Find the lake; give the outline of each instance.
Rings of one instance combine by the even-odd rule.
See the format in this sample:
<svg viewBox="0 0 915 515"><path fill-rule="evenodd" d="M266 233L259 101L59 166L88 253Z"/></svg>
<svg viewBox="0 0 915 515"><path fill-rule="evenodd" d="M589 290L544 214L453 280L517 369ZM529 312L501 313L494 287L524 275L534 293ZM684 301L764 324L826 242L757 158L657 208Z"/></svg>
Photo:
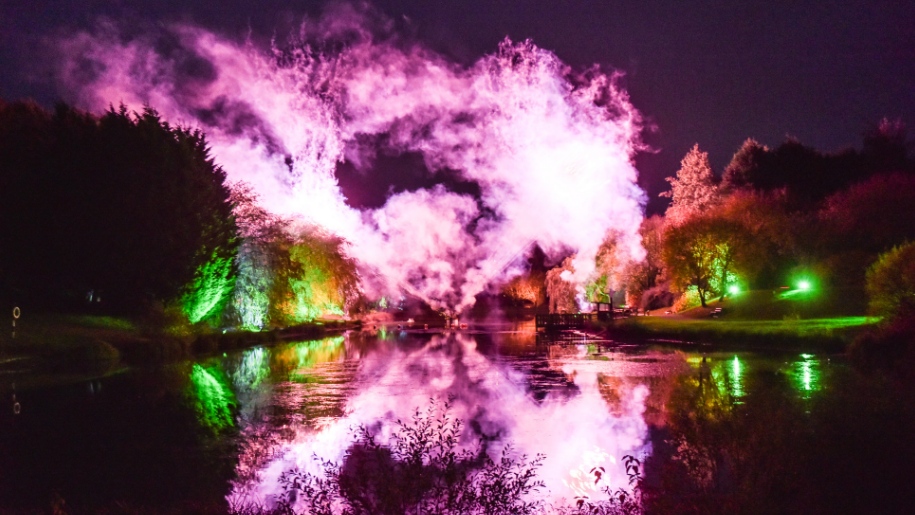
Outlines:
<svg viewBox="0 0 915 515"><path fill-rule="evenodd" d="M293 469L321 475L323 461L341 462L361 426L384 443L417 413L444 414L464 424L459 446L471 448L485 441L488 454L496 459L508 445L513 457L544 455L536 476L544 485L533 494L547 506L570 506L580 497L596 501L607 497L603 490L629 487L623 460L627 454L643 461L642 476L651 495L699 506L710 498L739 503L787 486L762 482L744 484L754 477L816 466L868 466L847 462L875 449L830 449L808 455L803 449L844 436L819 429L837 417L855 419L857 409L870 409L868 401L827 401L849 391L852 373L841 356L791 352L725 351L693 346L650 346L581 339L552 340L537 335L531 323L479 325L455 331L388 328L254 348L166 366L131 369L97 379L15 391L21 412L13 413L10 383L0 417L0 508L9 511L65 507L70 512L93 511L112 506L146 507L158 512L223 512L230 506L273 507L283 494L282 474ZM811 495L794 493L791 502L819 503L830 494L817 474L791 483ZM906 429L912 418L891 407L888 422ZM897 460L909 459L911 446L897 448ZM867 423L854 434L866 438L873 425Z"/></svg>

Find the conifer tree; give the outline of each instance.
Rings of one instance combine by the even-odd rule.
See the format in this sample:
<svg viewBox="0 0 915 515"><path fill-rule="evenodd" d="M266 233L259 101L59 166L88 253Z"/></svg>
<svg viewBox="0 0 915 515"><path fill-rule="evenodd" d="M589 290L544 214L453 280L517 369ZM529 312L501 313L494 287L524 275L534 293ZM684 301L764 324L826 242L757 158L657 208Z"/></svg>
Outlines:
<svg viewBox="0 0 915 515"><path fill-rule="evenodd" d="M676 226L681 224L693 216L704 212L717 203L719 196L717 182L710 166L707 153L700 150L697 143L685 156L681 162L681 167L677 172L675 177L665 178L671 185L671 191L661 193L661 196L672 198L672 202L666 212L667 223Z"/></svg>

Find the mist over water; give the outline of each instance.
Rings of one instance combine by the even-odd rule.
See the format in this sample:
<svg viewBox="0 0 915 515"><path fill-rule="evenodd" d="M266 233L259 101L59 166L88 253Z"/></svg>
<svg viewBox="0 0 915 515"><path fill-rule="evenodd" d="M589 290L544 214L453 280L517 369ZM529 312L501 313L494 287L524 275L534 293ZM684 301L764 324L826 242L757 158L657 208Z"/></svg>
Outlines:
<svg viewBox="0 0 915 515"><path fill-rule="evenodd" d="M130 110L152 105L168 121L201 128L207 133L215 160L224 168L230 180L250 183L268 210L320 226L348 240L350 254L361 263L365 290L371 295L416 295L435 307L458 311L472 304L474 296L512 271L535 242L554 260L576 252L574 281L584 282L593 271L595 252L609 229L618 232L620 263L643 256L637 232L645 200L631 158L640 148L641 117L619 84L619 75L597 69L573 71L550 52L528 41L505 41L470 66L457 64L395 33L388 22L357 8L342 6L317 19L305 20L296 34L276 38L270 48L227 38L191 25L171 25L147 31L109 21L58 42L61 51L60 78L76 105L98 111L123 102ZM457 180L478 185L453 191L446 185L390 192L382 207L358 209L348 204L335 173L344 162L367 176L364 188L389 188L371 170L377 157L419 153L428 174L444 171Z"/></svg>

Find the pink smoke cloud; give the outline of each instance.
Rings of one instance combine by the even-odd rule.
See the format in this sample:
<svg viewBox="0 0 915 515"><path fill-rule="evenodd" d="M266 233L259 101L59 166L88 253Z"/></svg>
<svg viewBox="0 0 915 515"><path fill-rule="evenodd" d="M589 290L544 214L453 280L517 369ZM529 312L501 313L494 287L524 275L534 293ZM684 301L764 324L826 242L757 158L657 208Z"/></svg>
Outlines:
<svg viewBox="0 0 915 515"><path fill-rule="evenodd" d="M641 117L619 85L618 76L592 69L578 74L551 53L529 42L502 41L497 50L469 66L460 66L416 44L407 44L394 37L375 38L363 13L344 8L321 19L306 21L291 42L264 50L249 42L235 42L194 26L172 25L160 33L126 37L114 22L101 22L96 29L61 40L61 78L79 105L96 111L121 102L135 110L148 103L170 121L205 129L215 158L231 179L251 184L268 210L317 224L349 241L349 251L365 268L369 293L399 296L403 292L418 296L432 305L457 312L473 303L474 296L500 279L516 257L536 242L555 260L564 252L576 252L574 282L584 282L593 271L596 251L609 229L618 232L622 259L640 260L644 255L637 232L646 196L636 185L637 174L631 158L640 148ZM356 140L363 135L382 135L388 151L421 153L430 171L448 167L481 187L479 199L438 188L394 195L380 208L363 212L348 205L335 176L335 167L350 155L366 153ZM353 158L367 167L372 155Z"/></svg>

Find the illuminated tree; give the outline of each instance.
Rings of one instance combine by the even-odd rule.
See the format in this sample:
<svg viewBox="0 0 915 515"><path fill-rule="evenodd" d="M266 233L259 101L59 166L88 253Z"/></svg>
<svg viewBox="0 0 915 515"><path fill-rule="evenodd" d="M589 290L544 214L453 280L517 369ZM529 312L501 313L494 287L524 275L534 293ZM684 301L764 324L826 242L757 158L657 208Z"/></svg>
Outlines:
<svg viewBox="0 0 915 515"><path fill-rule="evenodd" d="M546 284L547 294L549 298L549 309L550 313L577 313L579 310L576 298L576 285L570 280L574 270L572 263L574 256L570 256L565 259L560 266L550 269L546 275Z"/></svg>
<svg viewBox="0 0 915 515"><path fill-rule="evenodd" d="M622 262L618 254L618 233L610 231L605 237L595 256L595 270L591 279L585 285L585 298L591 302L611 302L614 292L620 288L622 271Z"/></svg>
<svg viewBox="0 0 915 515"><path fill-rule="evenodd" d="M502 289L503 294L515 301L530 303L531 306L539 306L544 302L545 292L545 275L526 274L513 277Z"/></svg>
<svg viewBox="0 0 915 515"><path fill-rule="evenodd" d="M519 304L528 303L533 307L541 306L546 300L546 288L545 283L547 270L544 264L546 257L538 245L534 245L528 257L524 273L511 279L507 284L503 286L501 291L503 295L512 301Z"/></svg>
<svg viewBox="0 0 915 515"><path fill-rule="evenodd" d="M233 296L235 323L250 329L261 329L268 326L285 326L307 322L328 314L343 315L350 311L360 296L359 286L360 282L355 262L345 254L345 241L314 227L295 227L291 221L270 214L258 205L256 197L247 184L234 185L233 199L236 204L236 214L243 239L238 258L238 278Z"/></svg>
<svg viewBox="0 0 915 515"><path fill-rule="evenodd" d="M345 315L359 297L359 278L355 261L347 256L344 249L345 243L341 238L329 234L315 227L307 227L297 231L289 242L287 268L277 270L277 280L274 285L277 302L271 305L275 319L284 319L294 323L309 321L328 314Z"/></svg>
<svg viewBox="0 0 915 515"><path fill-rule="evenodd" d="M630 263L625 270L625 277L627 297L632 300L626 301L631 305L641 306L643 297L646 292L657 286L664 270L663 253L664 219L658 216L644 218L639 230L642 241L642 245L646 252L645 258L642 262Z"/></svg>
<svg viewBox="0 0 915 515"><path fill-rule="evenodd" d="M706 307L706 302L709 297L723 294L728 286L735 278L734 271L735 263L745 241L743 228L738 224L720 217L693 217L680 226L671 227L666 234L663 247L663 254L667 272L674 286L684 292L691 286L696 288L702 306Z"/></svg>
<svg viewBox="0 0 915 515"><path fill-rule="evenodd" d="M705 212L718 202L718 187L708 159L708 153L700 151L697 143L685 156L681 161L681 167L674 178L665 178L671 185L671 191L660 193L661 197L670 197L672 201L665 214L667 222L672 225L678 225L683 223L691 217Z"/></svg>
<svg viewBox="0 0 915 515"><path fill-rule="evenodd" d="M888 320L905 318L915 316L915 243L908 243L882 254L867 272L867 291L869 298L869 310L874 315L883 317Z"/></svg>
<svg viewBox="0 0 915 515"><path fill-rule="evenodd" d="M758 192L743 190L738 190L727 196L712 216L727 220L740 229L731 236L731 245L739 244L735 258L734 269L746 286L778 286L783 280L788 269L795 265L802 252L800 242L801 236L797 228L801 216L787 212L787 200L783 192Z"/></svg>

